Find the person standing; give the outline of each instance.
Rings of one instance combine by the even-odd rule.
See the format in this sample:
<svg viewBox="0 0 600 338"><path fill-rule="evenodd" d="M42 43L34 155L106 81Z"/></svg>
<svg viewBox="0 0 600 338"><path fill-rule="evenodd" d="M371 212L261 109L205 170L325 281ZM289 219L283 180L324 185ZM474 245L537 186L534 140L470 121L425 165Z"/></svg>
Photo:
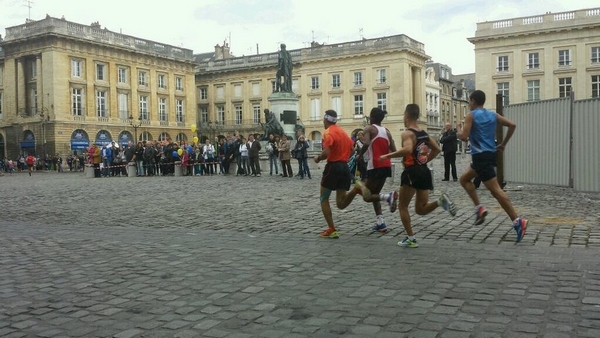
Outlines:
<svg viewBox="0 0 600 338"><path fill-rule="evenodd" d="M323 149L321 153L313 158L316 164L325 159L327 160L323 173L320 190L320 202L321 210L329 228L320 233L320 237L336 239L340 237L334 223L329 200L330 195L332 191L336 191L336 204L339 209L344 209L349 205L360 190L355 188L348 192L351 185L352 177L348 165L348 160L353 150L353 142L346 132L336 124L337 120L337 113L333 110L327 110L324 115L323 122L325 130L322 143Z"/></svg>
<svg viewBox="0 0 600 338"><path fill-rule="evenodd" d="M296 144L295 149L296 159L298 160L299 168L299 173L300 179L303 179L305 175L310 179L312 179L309 167L308 166L308 160L307 162L308 155L307 151L309 147L308 143L306 140L304 135L300 135Z"/></svg>
<svg viewBox="0 0 600 338"><path fill-rule="evenodd" d="M404 115L404 124L407 129L401 133L402 145L400 150L379 156L380 161L384 161L394 157L404 157L404 164L405 168L401 176L401 183L399 195L399 208L401 221L407 234L406 238L397 244L402 247L415 248L419 246L412 228L410 215L408 208L412 198L416 193L415 212L420 215L426 215L441 206L453 216L456 216L456 208L447 195L443 192L437 202L429 202L429 191L433 189L432 176L427 163L436 157L441 150L436 141L423 130L419 129L417 124L420 114L420 107L415 104L407 104Z"/></svg>
<svg viewBox="0 0 600 338"><path fill-rule="evenodd" d="M279 156L281 161L283 177L288 177L293 178L293 173L292 168L290 163L291 159L291 145L287 138L287 135L283 134L280 142L278 146Z"/></svg>
<svg viewBox="0 0 600 338"><path fill-rule="evenodd" d="M273 174L273 167L275 167L275 174L278 175L278 166L279 168L278 161L278 155L277 140L276 140L274 135L270 133L268 143L266 147L266 151L268 155L269 159L269 163L270 173L271 177Z"/></svg>
<svg viewBox="0 0 600 338"><path fill-rule="evenodd" d="M457 143L457 134L456 130L451 128L451 124L446 122L445 126L445 130L439 142L442 143L442 149L444 160L444 179L441 181L449 181L450 173L450 167L451 169L453 181L457 181L456 159Z"/></svg>
<svg viewBox="0 0 600 338"><path fill-rule="evenodd" d="M387 226L384 220L380 200L387 201L390 207L390 211L394 213L397 207L398 191L393 191L387 194L380 194L387 178L392 176L391 163L391 159L386 159L380 162L380 156L388 153L392 153L396 151L396 147L390 132L387 128L381 126L381 123L386 116L387 112L378 107L371 109L369 120L372 123L364 129L362 140L363 145L355 158L355 162L359 163L364 161L363 158L366 154L367 162L367 166L366 180L363 184L370 193L365 194L363 189L363 198L365 202L371 202L376 216L376 223L372 228L372 232L387 232ZM359 186L363 185L359 180Z"/></svg>
<svg viewBox="0 0 600 338"><path fill-rule="evenodd" d="M518 216L508 195L503 191L498 182L495 171L497 150L502 153L516 128L515 123L504 117L483 107L486 99L485 92L476 89L469 97L469 105L470 111L465 118L464 129L458 130L458 137L463 141L470 140L472 160L471 166L460 176L460 182L475 205L475 225L483 224L487 215L485 207L481 204L472 180L478 176L483 183L511 219L513 228L516 233L516 242L520 242L525 234L529 223L527 219ZM502 142L497 145L495 138L497 124L503 127L507 127L508 131Z"/></svg>
<svg viewBox="0 0 600 338"><path fill-rule="evenodd" d="M252 171L252 175L257 177L261 177L261 172L259 160L259 153L261 149L260 143L254 139L254 135L250 134L248 137L247 148L248 148L250 167Z"/></svg>
<svg viewBox="0 0 600 338"><path fill-rule="evenodd" d="M90 147L90 152L89 154L91 158L94 169L94 175L96 178L101 177L100 164L102 160L101 151L97 144L98 143L93 143L93 145L91 149Z"/></svg>

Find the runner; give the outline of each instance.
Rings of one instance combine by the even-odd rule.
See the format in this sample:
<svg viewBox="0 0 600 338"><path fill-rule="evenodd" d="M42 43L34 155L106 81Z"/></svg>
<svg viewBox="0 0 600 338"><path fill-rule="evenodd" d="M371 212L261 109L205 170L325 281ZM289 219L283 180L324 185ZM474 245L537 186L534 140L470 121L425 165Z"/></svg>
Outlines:
<svg viewBox="0 0 600 338"><path fill-rule="evenodd" d="M28 167L29 176L32 176L32 173L35 162L35 158L30 152L26 159L26 163Z"/></svg>
<svg viewBox="0 0 600 338"><path fill-rule="evenodd" d="M503 152L517 125L508 119L483 107L486 99L485 92L476 89L469 97L469 106L471 110L465 118L464 130L458 126L458 137L464 141L469 140L471 144L472 165L463 173L460 179L461 184L475 205L475 224L479 225L484 223L487 212L484 206L480 203L475 186L472 181L475 177L479 177L483 183L502 207L512 221L513 228L516 232L516 242L520 242L525 234L528 224L528 220L518 216L508 196L502 189L497 181L495 169L496 163L496 151ZM495 136L497 124L509 128L502 142L496 146Z"/></svg>
<svg viewBox="0 0 600 338"><path fill-rule="evenodd" d="M372 228L372 232L387 232L387 227L382 214L382 210L380 201L387 201L390 207L392 213L396 211L397 205L398 194L395 190L387 194L380 194L387 178L392 176L391 163L389 159L382 161L379 160L380 156L397 150L391 134L388 129L380 126L387 112L377 107L371 109L369 120L372 123L364 129L362 141L363 145L355 159L357 163L364 161L364 155L366 152L367 168L366 180L364 183L365 191L362 182L358 182L356 186L361 186L365 202L371 202L376 215L376 223Z"/></svg>
<svg viewBox="0 0 600 338"><path fill-rule="evenodd" d="M402 148L397 151L379 156L381 162L393 157L404 157L404 164L405 168L401 176L401 184L399 196L399 208L401 221L408 236L397 244L402 247L415 248L419 246L413 231L408 207L412 198L416 193L415 212L420 215L426 215L441 206L453 216L456 216L456 207L447 194L443 193L436 202L429 202L429 190L433 189L432 176L427 163L436 157L441 150L436 141L424 131L418 128L417 122L420 114L419 106L415 104L407 104L404 115L404 122L407 129L401 133L402 143Z"/></svg>
<svg viewBox="0 0 600 338"><path fill-rule="evenodd" d="M336 190L336 204L339 209L344 209L350 204L359 191L357 188L347 192L351 185L351 179L352 179L348 165L348 160L352 151L353 142L345 131L336 125L337 119L337 113L333 110L326 110L323 120L325 131L323 134L322 143L323 150L320 155L314 156L314 161L317 163L327 158L327 163L324 169L321 182L320 195L320 201L321 209L328 226L328 229L320 233L320 237L336 239L339 235L334 224L329 199L331 192Z"/></svg>

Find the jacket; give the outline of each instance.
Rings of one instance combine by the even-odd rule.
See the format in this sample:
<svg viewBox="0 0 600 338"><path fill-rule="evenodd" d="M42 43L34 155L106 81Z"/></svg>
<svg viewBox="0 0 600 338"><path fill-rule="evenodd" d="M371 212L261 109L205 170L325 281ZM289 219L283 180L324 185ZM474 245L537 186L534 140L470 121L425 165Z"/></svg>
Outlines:
<svg viewBox="0 0 600 338"><path fill-rule="evenodd" d="M278 146L279 152L279 157L281 161L286 161L291 159L290 147L291 145L289 141L285 141L281 140Z"/></svg>
<svg viewBox="0 0 600 338"><path fill-rule="evenodd" d="M254 140L252 143L252 144L250 147L250 142L247 143L247 147L249 152L249 157L258 157L259 155L259 153L262 148L259 141L258 140Z"/></svg>

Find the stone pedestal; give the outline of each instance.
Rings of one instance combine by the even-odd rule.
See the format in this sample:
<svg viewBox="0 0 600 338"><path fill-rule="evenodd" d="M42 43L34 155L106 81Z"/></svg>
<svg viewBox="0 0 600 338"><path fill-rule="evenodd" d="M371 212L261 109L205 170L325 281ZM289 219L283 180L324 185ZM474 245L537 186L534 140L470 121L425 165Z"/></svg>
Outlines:
<svg viewBox="0 0 600 338"><path fill-rule="evenodd" d="M275 114L276 119L281 125L283 129L289 140L295 140L296 136L294 131L296 123L294 120L293 123L285 123L282 119L284 111L295 111L298 118L300 114L299 109L299 99L295 93L284 93L276 92L269 96L268 100L270 104L270 111Z"/></svg>
<svg viewBox="0 0 600 338"><path fill-rule="evenodd" d="M127 165L127 170L128 176L129 178L133 178L137 177L137 173L136 162L128 162Z"/></svg>
<svg viewBox="0 0 600 338"><path fill-rule="evenodd" d="M93 178L95 177L94 168L93 164L85 164L85 168L84 170L86 179L87 178Z"/></svg>
<svg viewBox="0 0 600 338"><path fill-rule="evenodd" d="M182 176L183 174L181 163L181 161L175 161L174 166L174 176L177 177Z"/></svg>

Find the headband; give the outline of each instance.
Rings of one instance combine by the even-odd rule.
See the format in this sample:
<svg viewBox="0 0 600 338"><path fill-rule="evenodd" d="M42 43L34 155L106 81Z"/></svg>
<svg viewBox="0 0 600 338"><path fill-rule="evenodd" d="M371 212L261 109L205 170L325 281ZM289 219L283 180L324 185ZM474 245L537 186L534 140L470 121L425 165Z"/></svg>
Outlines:
<svg viewBox="0 0 600 338"><path fill-rule="evenodd" d="M337 121L337 117L334 117L330 115L326 114L324 115L324 119L332 123L336 123Z"/></svg>

